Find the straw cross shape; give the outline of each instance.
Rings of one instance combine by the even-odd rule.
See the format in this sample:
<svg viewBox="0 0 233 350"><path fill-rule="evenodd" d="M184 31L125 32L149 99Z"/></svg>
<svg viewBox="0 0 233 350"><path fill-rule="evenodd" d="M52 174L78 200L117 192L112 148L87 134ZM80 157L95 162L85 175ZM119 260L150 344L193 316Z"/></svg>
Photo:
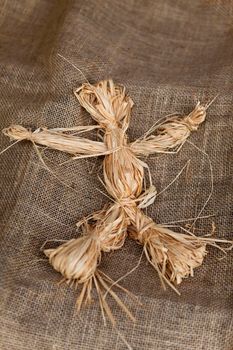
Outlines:
<svg viewBox="0 0 233 350"><path fill-rule="evenodd" d="M129 293L99 269L102 253L122 248L127 235L142 245L146 258L158 273L163 286L167 284L179 293L175 285L180 283L182 279L193 275L194 268L200 266L206 253L206 244L217 246L216 239L204 237L197 237L192 234L176 233L165 227L156 223L143 212L143 208L153 203L156 197L156 190L149 175L149 187L145 183L145 169L149 170L147 164L140 158L151 154L173 152L179 150L191 133L206 119L206 108L198 103L192 112L184 117L174 116L154 125L144 136L133 142L129 142L127 135L133 102L127 94L123 86L115 85L112 80L106 80L93 85L89 83L84 84L74 92L79 102L90 114L97 124L92 126L79 126L70 128L38 129L34 132L16 124L4 130L5 134L15 140L29 140L38 145L43 145L61 151L72 154L74 159L86 157L104 156L103 165L103 173L104 185L112 201L102 209L79 221L77 226L81 228L82 233L80 237L67 241L55 249L45 249L44 251L54 269L60 272L67 283L76 287L83 285L77 301L78 309L83 305L92 301L92 290L94 286L97 292L103 317L108 316L112 323L116 323L106 298L109 293L133 321L134 317L112 288L113 285ZM71 130L85 132L100 128L104 134L103 141L94 141L80 136L66 133Z"/></svg>

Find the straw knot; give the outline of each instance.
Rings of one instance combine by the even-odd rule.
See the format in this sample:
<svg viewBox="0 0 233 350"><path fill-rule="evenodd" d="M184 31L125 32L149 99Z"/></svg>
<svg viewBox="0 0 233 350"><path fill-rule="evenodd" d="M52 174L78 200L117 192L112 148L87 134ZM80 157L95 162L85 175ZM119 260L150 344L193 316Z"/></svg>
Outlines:
<svg viewBox="0 0 233 350"><path fill-rule="evenodd" d="M198 126L205 120L206 114L206 109L205 107L200 105L200 102L198 102L194 110L185 118L184 118L183 122L189 129L191 131L197 130Z"/></svg>
<svg viewBox="0 0 233 350"><path fill-rule="evenodd" d="M130 207L135 206L136 199L135 198L131 198L130 196L128 197L121 198L117 200L120 206L124 208L125 207Z"/></svg>
<svg viewBox="0 0 233 350"><path fill-rule="evenodd" d="M121 207L126 208L135 208L136 206L141 209L147 207L153 203L156 197L157 193L156 187L152 185L146 190L138 197L132 196L133 195L126 197L118 198L117 201Z"/></svg>
<svg viewBox="0 0 233 350"><path fill-rule="evenodd" d="M182 121L181 124L186 126L190 132L195 131L198 129L198 125L194 124L192 120L187 118L187 119Z"/></svg>
<svg viewBox="0 0 233 350"><path fill-rule="evenodd" d="M103 126L106 130L106 133L110 133L113 131L111 130L118 129L119 129L119 126L117 121L116 120L112 120L110 121L106 122L108 121L106 121Z"/></svg>

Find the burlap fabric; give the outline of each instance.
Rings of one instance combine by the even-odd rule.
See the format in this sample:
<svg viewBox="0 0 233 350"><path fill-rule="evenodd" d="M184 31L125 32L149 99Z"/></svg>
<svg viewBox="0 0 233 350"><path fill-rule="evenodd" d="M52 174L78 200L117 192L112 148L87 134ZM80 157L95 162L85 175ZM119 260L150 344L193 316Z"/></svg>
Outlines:
<svg viewBox="0 0 233 350"><path fill-rule="evenodd" d="M1 93L1 129L12 123L21 123L25 126L65 127L92 122L90 117L79 105L71 90L84 82L83 75L56 54L62 54L80 68L91 82L111 77L117 82L124 84L135 103L132 121L129 132L131 140L141 135L159 118L175 111L183 114L191 111L197 101L208 102L219 92L218 97L208 111L207 119L198 132L191 136L190 141L209 154L213 166L214 188L212 198L202 215L216 215L198 222L198 234L210 233L212 220L217 228L218 237L232 237L232 138L233 14L233 1L190 1L183 0L135 1L56 1L29 0L15 1L1 1L0 19ZM109 199L97 190L104 190L96 174L101 175L101 160L78 160L59 165L69 157L58 152L45 150L43 158L61 182L43 167L31 144L22 141L1 155L1 248L0 350L36 349L41 350L128 349L116 331L109 325L105 328L97 302L77 315L74 306L77 293L65 286L56 286L60 276L49 265L39 250L46 239L68 239L79 236L74 225L81 217L101 208ZM222 253L211 248L204 265L196 270L194 278L189 278L180 286L181 298L170 290L163 292L158 277L143 257L139 267L121 283L140 298L143 308L136 305L123 294L121 296L137 317L137 323L133 324L110 302L118 321L118 329L133 349L174 350L229 350L233 348L232 327L232 253L219 262ZM186 144L178 155L165 155L148 159L154 183L160 191L174 178L189 158L190 167L169 190L163 193L148 211L157 222L166 223L196 216L211 191L210 172L207 158L190 143ZM123 249L103 257L102 269L113 278L118 278L137 265L142 248L129 239ZM1 135L1 150L9 145L9 140Z"/></svg>

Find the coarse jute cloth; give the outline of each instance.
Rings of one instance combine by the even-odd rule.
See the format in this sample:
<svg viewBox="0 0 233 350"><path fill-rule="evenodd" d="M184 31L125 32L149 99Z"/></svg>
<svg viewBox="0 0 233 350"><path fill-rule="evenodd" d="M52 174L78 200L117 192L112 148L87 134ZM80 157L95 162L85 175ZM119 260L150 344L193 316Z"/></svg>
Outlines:
<svg viewBox="0 0 233 350"><path fill-rule="evenodd" d="M41 0L2 0L0 12L0 87L1 129L13 123L35 128L40 126L63 127L92 123L90 116L81 108L72 91L84 82L84 76L57 54L63 55L79 68L91 83L108 78L124 85L135 103L129 134L131 141L140 136L158 119L172 112L189 113L199 99L204 104L220 94L208 110L206 122L190 138L178 154L154 156L147 159L155 186L160 191L170 183L190 158L190 166L172 186L160 196L148 210L148 214L160 224L196 217L211 191L210 170L207 157L195 148L193 144L209 155L213 167L214 187L212 197L202 215L216 215L198 221L196 234L210 233L214 222L218 238L232 238L233 112L233 1L141 0L114 1L110 0L69 1ZM0 272L0 350L46 350L127 349L119 334L110 324L104 327L98 301L78 314L74 308L77 292L64 285L57 287L60 275L54 271L40 251L40 247L47 240L69 239L79 237L74 224L82 217L102 208L110 200L97 190L105 191L97 177L101 174L102 159L77 160L59 165L69 157L56 151L45 150L43 154L45 162L57 177L43 167L31 143L24 141L14 146L0 156L1 197ZM195 276L184 281L180 286L180 298L171 290L164 291L154 270L143 257L138 268L120 283L139 297L144 307L137 306L125 294L120 295L138 319L136 324L130 323L110 299L109 302L118 321L118 330L134 350L231 350L233 346L233 315L232 253L220 261L223 253L209 247L209 253L202 266L195 271ZM119 278L138 264L142 248L128 239L123 249L103 256L102 269L113 279ZM9 139L1 135L1 150L9 146Z"/></svg>

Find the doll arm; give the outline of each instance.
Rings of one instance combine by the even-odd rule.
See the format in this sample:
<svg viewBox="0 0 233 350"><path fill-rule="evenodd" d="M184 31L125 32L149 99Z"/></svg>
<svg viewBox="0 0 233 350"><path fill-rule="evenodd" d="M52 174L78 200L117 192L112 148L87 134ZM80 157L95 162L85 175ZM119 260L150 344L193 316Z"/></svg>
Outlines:
<svg viewBox="0 0 233 350"><path fill-rule="evenodd" d="M183 117L179 117L175 116L170 118L163 123L155 127L153 131L154 134L147 135L143 138L137 140L133 142L130 146L134 153L138 155L148 155L156 153L170 153L179 150L179 149L190 135L192 131L197 130L199 125L205 120L206 114L206 108L198 103L192 112L187 116Z"/></svg>
<svg viewBox="0 0 233 350"><path fill-rule="evenodd" d="M3 133L9 137L14 140L28 140L32 142L37 145L42 145L47 147L74 155L80 154L90 156L95 156L104 154L108 151L104 143L104 142L95 141L75 135L67 134L64 132L70 131L74 131L81 132L93 130L94 128L98 128L98 126L81 126L63 129L61 128L53 129L39 128L33 132L29 129L27 129L19 125L13 125L3 130Z"/></svg>

